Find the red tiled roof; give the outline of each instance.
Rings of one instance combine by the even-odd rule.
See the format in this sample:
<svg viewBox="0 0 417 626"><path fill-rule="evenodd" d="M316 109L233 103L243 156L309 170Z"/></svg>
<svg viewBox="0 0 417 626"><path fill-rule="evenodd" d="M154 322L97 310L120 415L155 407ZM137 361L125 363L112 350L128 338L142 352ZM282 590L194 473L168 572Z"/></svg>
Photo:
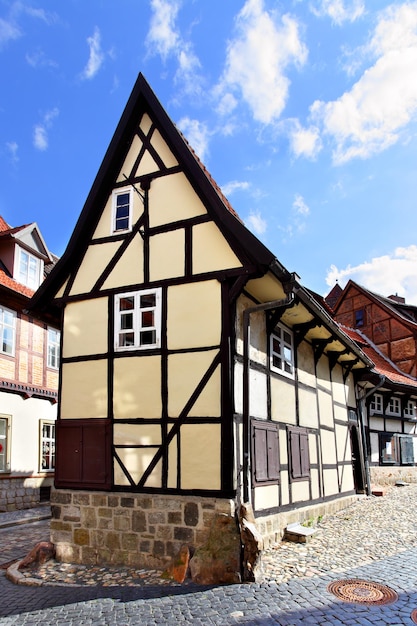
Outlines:
<svg viewBox="0 0 417 626"><path fill-rule="evenodd" d="M19 283L12 278L9 277L4 271L0 269L0 284L18 293L31 298L35 292L35 291Z"/></svg>
<svg viewBox="0 0 417 626"><path fill-rule="evenodd" d="M10 227L5 221L1 215L0 218L0 232L6 231L10 229Z"/></svg>
<svg viewBox="0 0 417 626"><path fill-rule="evenodd" d="M16 227L11 228L2 220L4 225L5 223L7 227L8 228L2 229L2 225L0 222L0 237L10 235L12 235L30 226L30 224L27 224Z"/></svg>
<svg viewBox="0 0 417 626"><path fill-rule="evenodd" d="M371 359L375 366L374 371L385 376L389 380L395 383L416 387L417 389L417 379L402 372L386 357L361 333L354 329L340 325L342 329L352 340L356 342L366 355Z"/></svg>

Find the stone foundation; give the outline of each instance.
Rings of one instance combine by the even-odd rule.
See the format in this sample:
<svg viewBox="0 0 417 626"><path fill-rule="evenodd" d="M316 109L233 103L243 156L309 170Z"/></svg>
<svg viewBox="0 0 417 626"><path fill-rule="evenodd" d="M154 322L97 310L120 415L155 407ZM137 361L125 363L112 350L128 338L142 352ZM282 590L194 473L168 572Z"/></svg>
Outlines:
<svg viewBox="0 0 417 626"><path fill-rule="evenodd" d="M319 517L335 513L346 508L364 496L352 495L347 496L323 503L298 508L293 510L280 512L275 514L262 517L260 513L256 514L256 526L263 538L265 549L279 543L282 539L287 525L299 522L301 524L308 520L316 521Z"/></svg>
<svg viewBox="0 0 417 626"><path fill-rule="evenodd" d="M10 477L0 478L0 512L5 512L32 508L38 506L42 500L41 497L41 490L44 488L51 488L53 483L53 476L49 477Z"/></svg>
<svg viewBox="0 0 417 626"><path fill-rule="evenodd" d="M171 558L179 553L181 546L185 544L195 549L203 545L207 539L212 520L219 514L234 516L235 509L233 500L196 497L143 494L53 490L51 494L52 515L51 526L51 541L55 544L57 560L71 563L98 564L112 564L163 569L171 562Z"/></svg>
<svg viewBox="0 0 417 626"><path fill-rule="evenodd" d="M372 485L380 485L382 486L395 485L396 481L403 481L409 483L417 483L417 467L407 466L390 466L386 467L380 466L372 466L370 469L370 477Z"/></svg>

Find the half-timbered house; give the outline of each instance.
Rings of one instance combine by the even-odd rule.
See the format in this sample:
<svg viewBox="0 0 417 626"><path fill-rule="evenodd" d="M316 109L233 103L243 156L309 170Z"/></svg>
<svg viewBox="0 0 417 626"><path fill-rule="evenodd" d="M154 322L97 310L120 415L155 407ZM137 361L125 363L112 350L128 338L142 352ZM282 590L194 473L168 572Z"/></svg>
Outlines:
<svg viewBox="0 0 417 626"><path fill-rule="evenodd" d="M33 507L44 501L48 501L53 479L55 463L55 422L57 411L59 355L60 339L57 321L45 316L36 320L26 311L31 298L46 274L57 260L48 250L36 223L11 228L0 216L0 512Z"/></svg>
<svg viewBox="0 0 417 626"><path fill-rule="evenodd" d="M300 283L244 225L204 167L169 118L142 75L139 76L63 257L31 304L36 311L50 307L62 312L63 323L61 375L52 535L60 559L69 561L162 564L185 543L199 547L204 541L214 515L235 515L240 503L251 502L265 541L277 541L291 514L299 518L306 506L342 506L356 494L351 452L349 414L356 413L355 380L372 363Z"/></svg>

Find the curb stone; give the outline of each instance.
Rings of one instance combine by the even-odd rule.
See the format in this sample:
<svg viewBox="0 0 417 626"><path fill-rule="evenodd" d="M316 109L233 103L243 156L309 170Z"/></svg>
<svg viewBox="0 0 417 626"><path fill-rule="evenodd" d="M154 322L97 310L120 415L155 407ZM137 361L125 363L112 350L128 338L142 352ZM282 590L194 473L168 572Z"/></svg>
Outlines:
<svg viewBox="0 0 417 626"><path fill-rule="evenodd" d="M25 576L22 572L19 571L19 566L22 561L23 560L19 560L12 564L6 571L6 578L13 583L19 585L36 586L38 587L43 585L43 581L35 578Z"/></svg>

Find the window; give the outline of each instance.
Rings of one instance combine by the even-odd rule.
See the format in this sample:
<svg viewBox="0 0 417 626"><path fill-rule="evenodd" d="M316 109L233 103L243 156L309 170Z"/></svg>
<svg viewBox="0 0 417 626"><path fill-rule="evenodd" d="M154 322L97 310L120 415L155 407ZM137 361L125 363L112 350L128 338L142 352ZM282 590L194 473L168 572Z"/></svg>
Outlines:
<svg viewBox="0 0 417 626"><path fill-rule="evenodd" d="M55 468L55 422L46 422L40 421L40 428L41 432L40 441L41 450L40 448L40 471L53 471Z"/></svg>
<svg viewBox="0 0 417 626"><path fill-rule="evenodd" d="M10 426L11 418L10 416L0 415L0 473L10 471L9 447L10 441Z"/></svg>
<svg viewBox="0 0 417 626"><path fill-rule="evenodd" d="M0 352L13 356L15 352L15 327L16 313L0 306Z"/></svg>
<svg viewBox="0 0 417 626"><path fill-rule="evenodd" d="M278 425L271 422L258 422L252 421L252 471L255 484L277 482L279 479L279 450Z"/></svg>
<svg viewBox="0 0 417 626"><path fill-rule="evenodd" d="M298 427L288 427L289 452L291 476L292 480L301 480L309 478L310 474L309 445L308 440L308 433L307 429Z"/></svg>
<svg viewBox="0 0 417 626"><path fill-rule="evenodd" d="M51 368L57 369L59 367L60 353L60 332L52 328L48 328L47 335L47 366Z"/></svg>
<svg viewBox="0 0 417 626"><path fill-rule="evenodd" d="M388 404L387 413L391 415L401 415L401 406L400 399L395 397L391 397Z"/></svg>
<svg viewBox="0 0 417 626"><path fill-rule="evenodd" d="M355 311L355 327L360 327L364 326L365 316L365 311L362 309L360 309Z"/></svg>
<svg viewBox="0 0 417 626"><path fill-rule="evenodd" d="M416 416L416 402L414 401L409 401L405 404L404 411L404 416L411 418L415 418Z"/></svg>
<svg viewBox="0 0 417 626"><path fill-rule="evenodd" d="M115 301L115 350L138 349L143 349L159 347L160 341L161 307L160 303L161 297L160 289L133 292L117 295Z"/></svg>
<svg viewBox="0 0 417 626"><path fill-rule="evenodd" d="M125 188L113 192L113 231L114 233L131 230L132 216L132 204L133 197L131 188Z"/></svg>
<svg viewBox="0 0 417 626"><path fill-rule="evenodd" d="M34 290L38 288L41 282L41 271L43 268L43 263L40 259L25 251L19 248L19 253L18 270L17 281Z"/></svg>
<svg viewBox="0 0 417 626"><path fill-rule="evenodd" d="M287 376L293 377L294 373L294 359L293 336L289 330L279 324L270 338L270 366L272 371L278 372Z"/></svg>
<svg viewBox="0 0 417 626"><path fill-rule="evenodd" d="M407 465L414 464L414 446L413 437L409 435L382 433L379 434L380 455L380 461L381 465Z"/></svg>
<svg viewBox="0 0 417 626"><path fill-rule="evenodd" d="M372 397L370 405L370 409L372 413L377 413L382 414L383 412L383 396L380 394L374 394Z"/></svg>

